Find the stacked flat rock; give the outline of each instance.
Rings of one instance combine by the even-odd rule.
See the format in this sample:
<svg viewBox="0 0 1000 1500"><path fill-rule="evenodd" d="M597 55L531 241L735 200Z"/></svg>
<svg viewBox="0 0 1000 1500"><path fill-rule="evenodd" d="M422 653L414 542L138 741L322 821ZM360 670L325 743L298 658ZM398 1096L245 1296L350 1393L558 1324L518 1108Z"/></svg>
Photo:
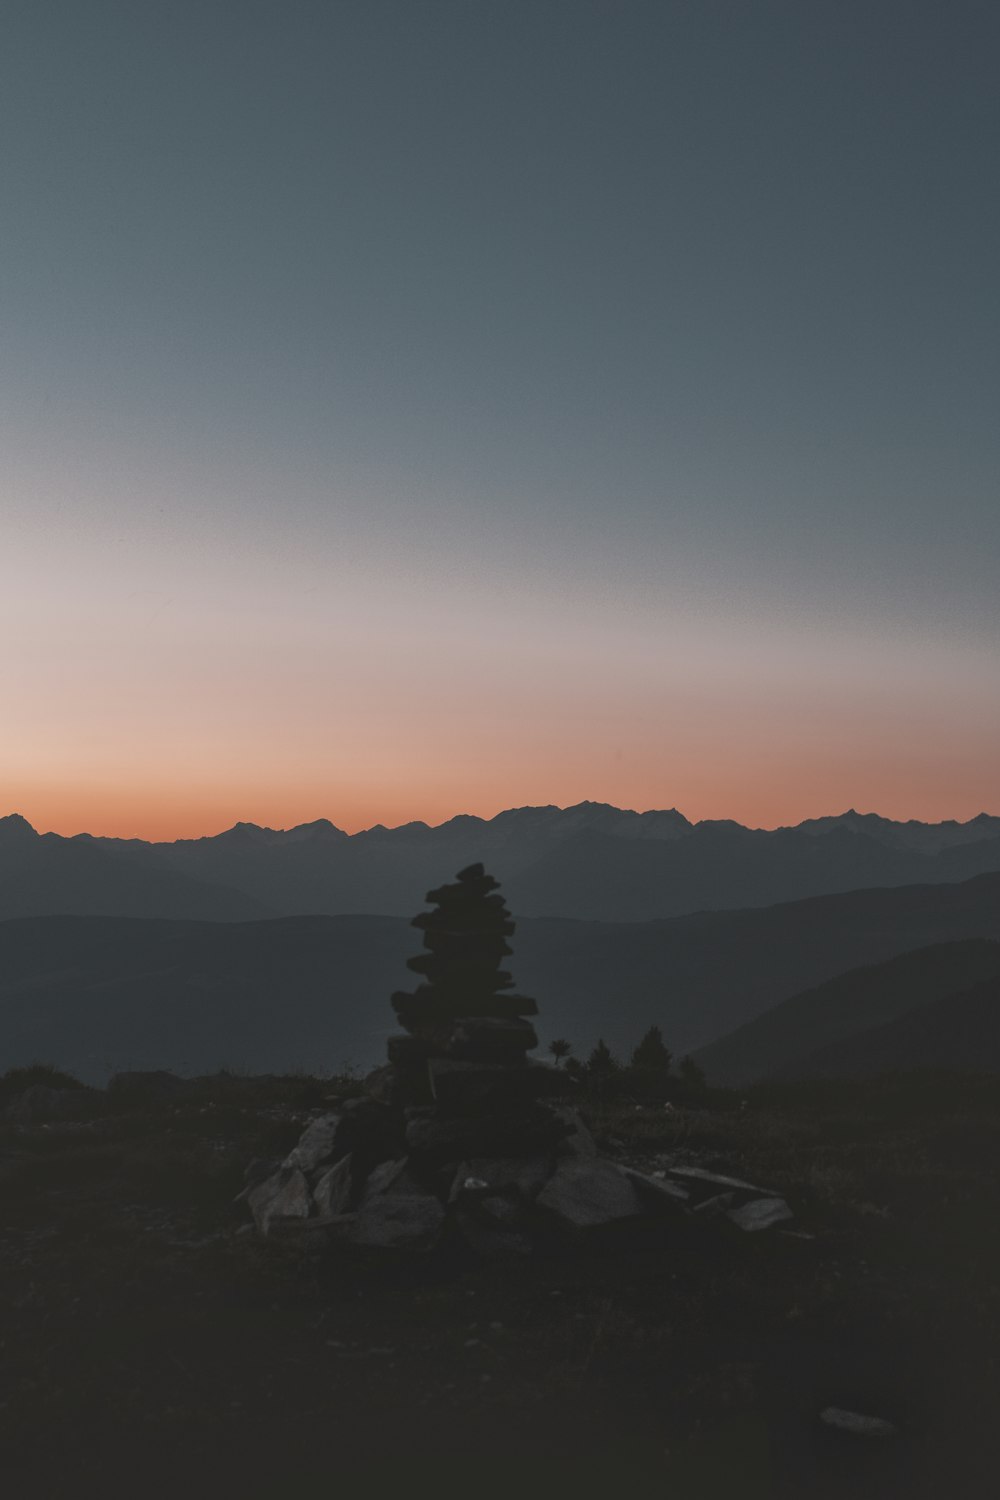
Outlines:
<svg viewBox="0 0 1000 1500"><path fill-rule="evenodd" d="M408 962L421 981L414 991L394 993L391 1001L404 1031L388 1040L389 1063L368 1079L368 1093L314 1119L285 1160L251 1163L243 1198L262 1233L316 1234L320 1241L341 1239L362 1247L426 1250L455 1234L481 1253L531 1250L537 1236L553 1228L582 1230L663 1212L680 1213L690 1194L681 1184L664 1184L602 1158L578 1113L552 1097L566 1087L563 1073L527 1058L538 1041L529 1018L538 1012L534 1000L516 994L503 964L515 926L493 879L476 863L426 897L435 909L416 916L413 925L424 932L425 951Z"/></svg>
<svg viewBox="0 0 1000 1500"><path fill-rule="evenodd" d="M414 992L396 992L391 1001L402 1026L414 1038L436 1045L447 1044L457 1023L485 1023L484 1032L493 1034L493 1044L483 1043L490 1056L505 1061L538 1045L532 1029L522 1018L538 1013L534 1000L505 992L513 989L513 978L500 964L512 951L506 939L513 934L515 925L498 890L498 882L477 863L459 872L455 882L428 892L426 899L438 909L417 915L411 925L423 931L426 951L408 960L406 965L424 980Z"/></svg>
<svg viewBox="0 0 1000 1500"><path fill-rule="evenodd" d="M408 967L423 979L414 992L395 992L391 1001L405 1033L391 1038L388 1045L393 1095L405 1104L433 1106L436 1122L517 1113L525 1115L525 1109L549 1081L550 1070L527 1062L527 1053L538 1045L534 1028L526 1018L537 1013L535 1000L512 993L513 978L500 964L512 951L507 941L515 926L498 891L498 883L477 863L461 871L454 882L429 892L426 899L437 907L416 917L412 924L423 931L425 951L407 961ZM469 1138L481 1144L484 1125L465 1126ZM440 1135L460 1138L463 1128L454 1123ZM417 1123L413 1135L427 1136L426 1126ZM507 1119L504 1145L512 1123Z"/></svg>

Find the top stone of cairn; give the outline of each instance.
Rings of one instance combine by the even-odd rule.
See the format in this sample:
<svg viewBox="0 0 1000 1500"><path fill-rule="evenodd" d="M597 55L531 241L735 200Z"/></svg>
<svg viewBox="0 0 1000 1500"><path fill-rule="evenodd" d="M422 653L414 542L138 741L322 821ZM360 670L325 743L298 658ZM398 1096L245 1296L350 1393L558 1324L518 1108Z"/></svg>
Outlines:
<svg viewBox="0 0 1000 1500"><path fill-rule="evenodd" d="M429 891L426 898L437 909L419 914L411 925L423 930L425 951L408 960L408 967L423 979L415 992L397 992L391 1001L402 1026L413 1035L430 1036L452 1023L473 1018L511 1023L538 1010L533 1000L505 992L514 986L510 973L500 967L503 958L513 951L505 940L514 933L514 924L498 890L498 883L478 862L460 871L454 882Z"/></svg>

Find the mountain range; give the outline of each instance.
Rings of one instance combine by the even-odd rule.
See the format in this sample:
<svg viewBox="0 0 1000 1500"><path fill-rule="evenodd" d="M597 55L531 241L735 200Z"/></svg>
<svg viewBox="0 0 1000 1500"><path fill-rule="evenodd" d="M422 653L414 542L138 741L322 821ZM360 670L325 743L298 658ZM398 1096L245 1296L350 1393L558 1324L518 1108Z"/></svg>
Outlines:
<svg viewBox="0 0 1000 1500"><path fill-rule="evenodd" d="M508 810L489 820L463 815L435 827L417 822L390 829L380 825L350 836L325 819L280 831L242 822L215 836L166 842L38 833L17 814L0 819L0 918L55 914L152 916L227 921L308 914L405 916L416 911L426 890L468 863L481 859L500 880L512 910L519 916L642 922L702 911L752 907L864 888L955 882L1000 869L1000 818L984 814L963 823L899 822L853 811L774 830L751 829L730 821L690 822L675 809L638 813L588 801L571 808L529 807Z"/></svg>
<svg viewBox="0 0 1000 1500"><path fill-rule="evenodd" d="M167 1068L191 1074L226 1067L256 1071L333 1072L349 1061L366 1070L384 1059L384 1037L395 1028L388 996L409 978L403 961L420 946L420 938L405 919L389 916L302 916L247 923L63 915L0 921L0 1069L43 1059L94 1083L123 1068ZM675 1055L704 1047L783 1002L861 966L877 964L931 944L965 945L970 940L1000 940L1000 874L987 874L962 883L854 891L755 909L701 913L643 923L604 923L552 918L519 919L510 964L520 990L539 1002L538 1031L543 1041L564 1035L584 1057L600 1035L623 1058L651 1024L658 1024ZM975 943L949 967L956 991L988 971L992 956ZM914 997L927 1000L940 991L919 983L920 958L916 959ZM812 1047L844 1033L816 1026ZM870 1004L877 1021L896 1013Z"/></svg>

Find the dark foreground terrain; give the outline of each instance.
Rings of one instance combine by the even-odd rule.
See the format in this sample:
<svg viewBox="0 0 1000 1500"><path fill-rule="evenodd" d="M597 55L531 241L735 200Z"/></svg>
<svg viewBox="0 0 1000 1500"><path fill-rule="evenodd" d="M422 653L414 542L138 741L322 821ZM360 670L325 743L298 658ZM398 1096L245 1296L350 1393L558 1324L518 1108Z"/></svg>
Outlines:
<svg viewBox="0 0 1000 1500"><path fill-rule="evenodd" d="M200 1081L173 1099L121 1098L89 1122L0 1125L0 1425L4 1490L19 1497L492 1494L706 1497L974 1497L992 1495L1000 1468L1000 1192L994 1167L1000 1145L1000 1085L995 1079L916 1078L772 1089L676 1112L620 1101L589 1116L608 1153L653 1170L663 1158L727 1170L784 1193L797 1215L790 1225L746 1235L724 1221L664 1220L661 1226L561 1244L531 1258L476 1264L456 1250L401 1262L259 1242L233 1204L247 1158L290 1148L308 1117L340 1083L300 1079ZM827 1430L817 1417L832 1405L888 1419L899 1434L882 1440Z"/></svg>

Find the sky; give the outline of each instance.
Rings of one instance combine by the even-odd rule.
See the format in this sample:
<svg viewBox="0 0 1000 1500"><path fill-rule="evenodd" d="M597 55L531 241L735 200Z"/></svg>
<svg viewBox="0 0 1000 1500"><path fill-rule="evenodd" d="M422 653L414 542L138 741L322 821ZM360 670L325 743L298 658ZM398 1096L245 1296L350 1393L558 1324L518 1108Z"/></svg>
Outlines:
<svg viewBox="0 0 1000 1500"><path fill-rule="evenodd" d="M0 102L0 813L19 811L39 828L165 838L211 833L241 819L282 827L323 816L347 829L585 799L772 826L849 808L928 820L1000 811L1000 191L1000 12L991 0L723 0L87 0L4 0Z"/></svg>

